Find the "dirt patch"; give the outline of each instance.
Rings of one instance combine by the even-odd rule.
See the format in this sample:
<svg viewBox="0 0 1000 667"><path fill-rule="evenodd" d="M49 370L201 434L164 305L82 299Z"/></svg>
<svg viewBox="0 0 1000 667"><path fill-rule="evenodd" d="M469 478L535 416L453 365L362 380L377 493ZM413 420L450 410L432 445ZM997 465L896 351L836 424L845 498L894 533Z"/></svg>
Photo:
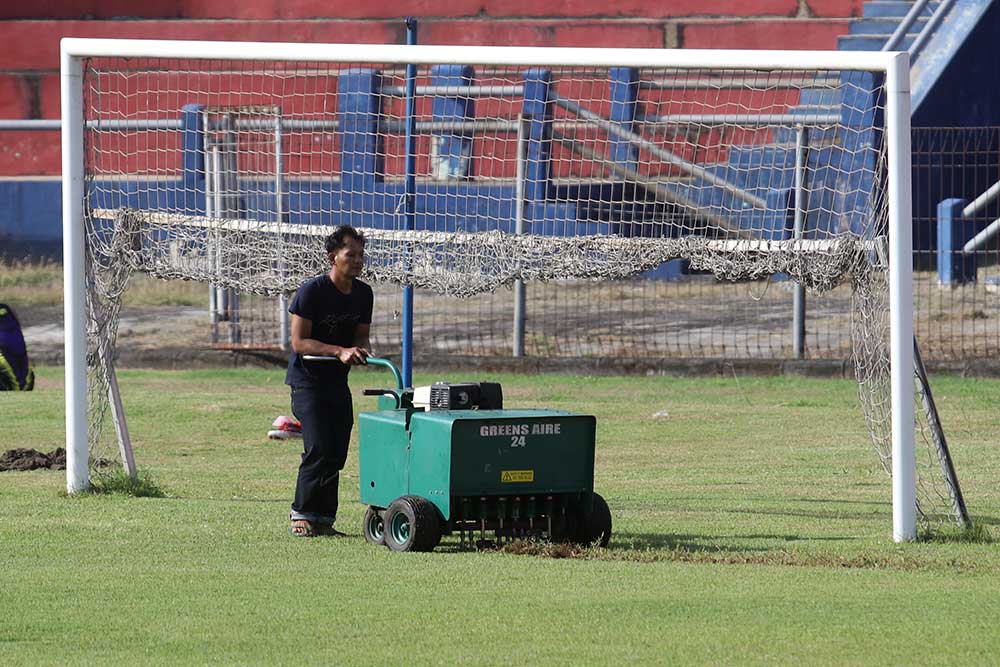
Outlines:
<svg viewBox="0 0 1000 667"><path fill-rule="evenodd" d="M39 469L65 470L66 466L66 453L64 448L58 448L47 454L31 448L14 448L6 451L0 458L0 471L25 471Z"/></svg>
<svg viewBox="0 0 1000 667"><path fill-rule="evenodd" d="M539 556L557 559L562 558L570 558L585 559L592 554L593 550L579 545L567 543L553 543L528 540L514 540L498 548L500 552L517 555L528 555Z"/></svg>
<svg viewBox="0 0 1000 667"><path fill-rule="evenodd" d="M8 450L0 456L0 472L11 471L26 471L38 469L66 470L66 450L60 447L48 453L29 448L16 448ZM109 467L115 465L115 461L103 458L89 460L91 469Z"/></svg>
<svg viewBox="0 0 1000 667"><path fill-rule="evenodd" d="M500 553L558 559L640 563L672 562L702 564L822 567L844 569L889 569L911 571L925 570L943 567L952 571L969 572L977 570L978 563L953 557L939 561L916 553L863 553L852 555L801 552L782 549L759 551L747 551L709 548L703 549L691 549L669 544L660 549L641 547L617 547L605 548L524 540L516 540L497 548ZM987 533L980 531L968 538L942 536L940 541L974 541L991 544L993 538Z"/></svg>

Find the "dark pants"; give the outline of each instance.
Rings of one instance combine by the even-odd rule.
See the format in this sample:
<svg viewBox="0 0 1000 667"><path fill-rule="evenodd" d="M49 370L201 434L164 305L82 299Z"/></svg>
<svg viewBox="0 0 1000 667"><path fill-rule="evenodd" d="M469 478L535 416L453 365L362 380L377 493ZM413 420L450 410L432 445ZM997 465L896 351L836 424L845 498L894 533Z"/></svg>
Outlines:
<svg viewBox="0 0 1000 667"><path fill-rule="evenodd" d="M335 521L338 507L339 475L346 461L353 422L352 396L348 387L346 383L332 387L314 388L293 387L291 394L292 412L301 423L304 443L304 450L299 468L294 502L292 506L291 518L308 520L316 523L331 524Z"/></svg>

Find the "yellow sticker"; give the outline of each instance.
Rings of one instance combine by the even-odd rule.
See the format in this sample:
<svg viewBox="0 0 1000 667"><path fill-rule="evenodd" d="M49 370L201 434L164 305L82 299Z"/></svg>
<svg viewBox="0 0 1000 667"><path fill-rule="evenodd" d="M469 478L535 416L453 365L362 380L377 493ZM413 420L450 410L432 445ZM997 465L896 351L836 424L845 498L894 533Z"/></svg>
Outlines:
<svg viewBox="0 0 1000 667"><path fill-rule="evenodd" d="M510 470L501 472L501 483L522 482L534 482L534 470Z"/></svg>

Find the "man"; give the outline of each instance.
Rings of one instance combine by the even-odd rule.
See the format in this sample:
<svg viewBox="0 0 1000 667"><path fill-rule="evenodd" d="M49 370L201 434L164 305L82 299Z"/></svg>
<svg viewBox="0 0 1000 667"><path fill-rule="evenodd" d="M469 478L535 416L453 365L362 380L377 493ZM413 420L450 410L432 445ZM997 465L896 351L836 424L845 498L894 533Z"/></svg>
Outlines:
<svg viewBox="0 0 1000 667"><path fill-rule="evenodd" d="M301 422L304 446L290 518L290 531L294 536L343 535L333 528L338 506L339 473L345 464L353 421L353 404L347 380L351 365L365 364L370 352L370 327L373 304L373 292L369 285L357 279L363 268L365 237L351 226L342 225L325 240L325 247L331 266L330 271L307 281L298 290L289 307L291 315L291 351L285 383L291 386L291 405L294 416ZM332 360L303 360L304 355L336 357Z"/></svg>

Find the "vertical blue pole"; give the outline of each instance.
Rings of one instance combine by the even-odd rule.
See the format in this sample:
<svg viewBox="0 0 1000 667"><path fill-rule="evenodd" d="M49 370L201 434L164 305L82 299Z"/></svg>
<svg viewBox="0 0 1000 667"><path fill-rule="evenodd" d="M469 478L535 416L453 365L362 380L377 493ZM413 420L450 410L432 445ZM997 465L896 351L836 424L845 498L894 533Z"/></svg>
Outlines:
<svg viewBox="0 0 1000 667"><path fill-rule="evenodd" d="M440 180L469 179L472 175L472 133L464 131L442 131L434 134L432 138L432 146L434 162L432 169L435 179ZM432 111L433 120L440 122L460 122L473 120L475 116L475 100L469 95L437 95L433 98ZM474 75L473 67L465 65L434 65L431 71L433 86L472 86Z"/></svg>
<svg viewBox="0 0 1000 667"><path fill-rule="evenodd" d="M181 112L182 132L182 200L174 202L172 206L161 202L141 202L137 204L140 208L170 208L183 210L192 215L204 215L206 211L205 202L205 180L206 176L204 147L205 139L202 122L203 118L202 113L204 106L195 104L183 105Z"/></svg>
<svg viewBox="0 0 1000 667"><path fill-rule="evenodd" d="M867 72L850 71L840 74L840 84L842 91L841 116L841 133L842 158L838 167L846 176L845 185L847 194L836 213L842 215L851 230L869 240L875 231L866 210L870 194L874 188L874 174L878 173L877 160L884 141L883 131L879 129L885 127L884 75ZM827 215L825 222L828 227L833 225L832 216Z"/></svg>
<svg viewBox="0 0 1000 667"><path fill-rule="evenodd" d="M204 119L203 115L204 105L188 104L181 108L182 174L182 184L179 191L175 189L172 194L176 197L173 202L149 202L137 201L136 206L140 208L165 208L169 210L181 210L191 215L209 215L206 153ZM219 320L218 293L216 285L211 282L208 286L208 308L211 325L211 338L213 343L218 341L218 324Z"/></svg>
<svg viewBox="0 0 1000 667"><path fill-rule="evenodd" d="M941 285L953 286L976 281L976 254L963 254L962 248L974 235L976 230L974 221L963 219L962 211L967 203L966 199L952 199L941 200L937 207L937 260L938 280Z"/></svg>
<svg viewBox="0 0 1000 667"><path fill-rule="evenodd" d="M367 217L363 212L373 210L371 202L375 195L377 184L383 180L384 168L381 143L378 132L380 101L381 75L376 69L349 69L338 77L338 119L340 127L341 151L340 198L343 202L340 207L347 215L343 217L344 222L357 226L364 226ZM309 220L314 224L319 224L320 220Z"/></svg>
<svg viewBox="0 0 1000 667"><path fill-rule="evenodd" d="M524 224L526 232L538 234L545 233L544 226L544 203L548 197L551 183L551 155L553 104L549 98L549 92L552 85L552 75L550 70L540 69L529 69L524 74L524 83L523 116L528 124L527 151L524 176Z"/></svg>
<svg viewBox="0 0 1000 667"><path fill-rule="evenodd" d="M610 89L610 121L619 124L624 130L632 131L636 115L639 85L639 69L626 67L617 67L609 69ZM608 139L610 159L631 170L638 170L639 151L631 141L614 135L609 135Z"/></svg>
<svg viewBox="0 0 1000 667"><path fill-rule="evenodd" d="M407 64L405 85L406 119L405 149L406 153L405 168L405 183L404 204L405 228L408 232L414 229L415 169L415 97L416 65ZM412 385L413 286L405 286L403 293L402 318L402 351L401 356L402 376L404 388ZM417 20L412 17L406 17L407 45L417 45Z"/></svg>

